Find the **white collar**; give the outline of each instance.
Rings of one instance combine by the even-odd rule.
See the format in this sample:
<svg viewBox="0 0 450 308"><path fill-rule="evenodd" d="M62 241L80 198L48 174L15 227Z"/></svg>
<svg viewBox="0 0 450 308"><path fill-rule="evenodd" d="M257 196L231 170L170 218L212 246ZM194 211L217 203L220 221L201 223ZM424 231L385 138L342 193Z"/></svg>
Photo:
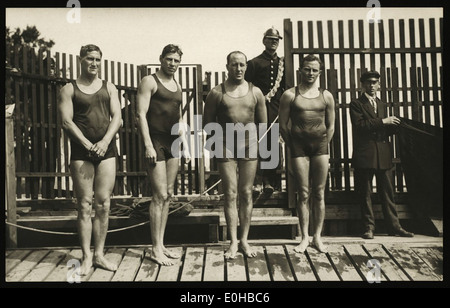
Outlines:
<svg viewBox="0 0 450 308"><path fill-rule="evenodd" d="M371 96L366 93L368 92L364 92L365 96L370 100L368 101L372 100L376 101L376 96Z"/></svg>

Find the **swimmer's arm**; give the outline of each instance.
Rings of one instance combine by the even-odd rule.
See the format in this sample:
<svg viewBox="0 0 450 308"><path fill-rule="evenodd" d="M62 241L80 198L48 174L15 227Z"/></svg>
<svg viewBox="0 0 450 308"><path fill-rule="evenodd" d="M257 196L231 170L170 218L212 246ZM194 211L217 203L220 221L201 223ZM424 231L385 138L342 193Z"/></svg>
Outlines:
<svg viewBox="0 0 450 308"><path fill-rule="evenodd" d="M182 116L182 111L180 108L180 112L179 125L178 134L181 139L182 144L185 145L189 145L186 135L190 133L187 123L183 121ZM190 159L189 147L185 147L187 148L184 148L184 152L183 154L186 159L186 163L187 163L191 160Z"/></svg>
<svg viewBox="0 0 450 308"><path fill-rule="evenodd" d="M72 98L74 93L73 84L67 84L60 90L58 98L58 111L61 117L63 130L68 134L70 138L81 145L88 150L92 149L93 144L86 138L78 127L73 121L73 103Z"/></svg>
<svg viewBox="0 0 450 308"><path fill-rule="evenodd" d="M279 117L280 133L283 139L287 146L291 145L290 135L288 126L290 115L290 107L291 103L294 98L294 94L290 90L286 90L283 94L280 99L279 113Z"/></svg>
<svg viewBox="0 0 450 308"><path fill-rule="evenodd" d="M101 139L109 145L111 141L115 136L121 125L122 116L121 115L120 101L119 101L117 88L112 83L108 82L107 85L108 91L110 95L110 107L111 121L108 127L107 131L105 136Z"/></svg>
<svg viewBox="0 0 450 308"><path fill-rule="evenodd" d="M334 134L335 128L335 103L334 99L332 95L329 91L324 91L324 98L327 104L326 111L325 123L327 130L327 137L329 143L332 139Z"/></svg>
<svg viewBox="0 0 450 308"><path fill-rule="evenodd" d="M215 88L213 88L208 94L206 98L205 103L203 117L203 128L209 123L216 122L217 114L217 105L219 102L221 98L221 93Z"/></svg>
<svg viewBox="0 0 450 308"><path fill-rule="evenodd" d="M150 136L148 124L147 119L147 113L149 109L150 105L150 101L152 93L152 90L156 87L156 83L153 78L149 78L152 76L145 76L141 81L138 87L137 94L137 115L138 129L139 129L146 149L153 149L153 145Z"/></svg>

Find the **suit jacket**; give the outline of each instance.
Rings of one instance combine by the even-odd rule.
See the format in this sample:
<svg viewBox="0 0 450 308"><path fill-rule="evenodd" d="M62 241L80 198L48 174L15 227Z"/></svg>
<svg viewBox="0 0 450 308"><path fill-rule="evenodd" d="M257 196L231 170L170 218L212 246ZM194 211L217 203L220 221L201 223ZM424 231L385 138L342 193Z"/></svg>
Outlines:
<svg viewBox="0 0 450 308"><path fill-rule="evenodd" d="M356 168L389 169L393 167L391 148L389 140L389 136L396 132L395 126L382 124L382 119L386 117L385 103L377 98L377 115L374 111L367 97L363 94L357 99L350 103L350 113L352 125L353 137L353 147L352 166Z"/></svg>
<svg viewBox="0 0 450 308"><path fill-rule="evenodd" d="M274 87L277 78L280 60L276 53L271 57L267 51L263 51L263 53L247 62L247 69L245 73L245 80L252 83L261 89L264 96ZM267 105L268 111L268 119L271 123L278 114L279 104L279 100L285 89L285 75L283 74L280 85L275 94Z"/></svg>

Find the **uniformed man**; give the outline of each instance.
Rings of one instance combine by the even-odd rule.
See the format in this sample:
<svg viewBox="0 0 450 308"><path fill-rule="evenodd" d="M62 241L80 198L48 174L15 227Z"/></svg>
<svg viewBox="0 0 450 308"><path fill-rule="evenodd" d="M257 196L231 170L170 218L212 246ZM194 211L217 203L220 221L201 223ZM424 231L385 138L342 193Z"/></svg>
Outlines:
<svg viewBox="0 0 450 308"><path fill-rule="evenodd" d="M260 88L265 97L267 110L268 126L278 118L279 100L285 89L284 66L284 60L277 55L276 51L279 45L279 41L283 38L273 26L265 32L262 41L265 47L265 49L262 54L248 61L248 66L245 75L245 79ZM281 165L281 159L278 167L274 169L262 169L258 170L254 185L254 192L260 193L264 188L264 192L270 194L276 189L279 190L281 187L281 175L276 172ZM273 146L279 147L279 143L275 144L271 144L270 131L266 136L269 150Z"/></svg>

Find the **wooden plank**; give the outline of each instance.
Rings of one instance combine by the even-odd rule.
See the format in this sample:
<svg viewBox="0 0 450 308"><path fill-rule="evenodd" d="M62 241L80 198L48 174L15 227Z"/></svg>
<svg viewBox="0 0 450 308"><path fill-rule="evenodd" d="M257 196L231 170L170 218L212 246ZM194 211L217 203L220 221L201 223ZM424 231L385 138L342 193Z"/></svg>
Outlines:
<svg viewBox="0 0 450 308"><path fill-rule="evenodd" d="M443 260L436 255L433 248L419 247L413 247L412 250L429 266L431 270L439 279L439 280L443 280Z"/></svg>
<svg viewBox="0 0 450 308"><path fill-rule="evenodd" d="M70 260L72 259L81 260L82 256L82 252L81 249L77 248L70 251L54 270L45 278L45 281L56 282L63 282L67 281L68 271L69 269L67 265Z"/></svg>
<svg viewBox="0 0 450 308"><path fill-rule="evenodd" d="M350 258L361 276L363 277L364 281L367 281L367 277L368 273L373 269L367 266L368 261L371 260L370 256L364 251L361 245L357 244L348 244L344 245L345 249L350 257ZM386 279L382 274L380 277L380 281L386 281Z"/></svg>
<svg viewBox="0 0 450 308"><path fill-rule="evenodd" d="M310 246L309 246L306 251L309 258L311 262L313 268L317 274L319 281L339 281L340 279L332 266L325 253L322 253Z"/></svg>
<svg viewBox="0 0 450 308"><path fill-rule="evenodd" d="M390 257L383 248L382 244L375 244L367 243L363 245L366 250L371 258L371 259L375 259L379 261L381 270L384 276L390 281L409 281L409 278L405 275L403 271Z"/></svg>
<svg viewBox="0 0 450 308"><path fill-rule="evenodd" d="M288 253L288 256L292 265L295 276L297 281L318 281L307 258L304 253L296 253L294 250L295 245L286 245L286 249Z"/></svg>
<svg viewBox="0 0 450 308"><path fill-rule="evenodd" d="M20 281L49 253L49 250L35 250L30 254L19 264L8 273L4 279L8 282L15 282Z"/></svg>
<svg viewBox="0 0 450 308"><path fill-rule="evenodd" d="M438 75L437 70L438 72L437 61L437 54L432 53L431 56L431 67L432 81L431 81L433 92L432 90L434 113L434 117L435 125L441 127L441 121L439 111L438 88ZM430 47L436 47L436 33L435 20L430 18L429 23L429 31L430 43Z"/></svg>
<svg viewBox="0 0 450 308"><path fill-rule="evenodd" d="M340 74L341 86L340 84L341 92L341 99L337 102L341 102L341 105L337 104L342 110L341 112L342 118L342 127L343 149L343 158L348 160L349 156L348 142L345 141L348 140L348 128L349 126L347 122L347 109L346 86L346 74L345 55L343 54L339 56L340 60ZM350 167L349 162L344 162L344 183L346 191L350 191ZM347 32L344 32L344 25L343 21L338 21L339 43L339 48L344 48L344 38L347 34Z"/></svg>
<svg viewBox="0 0 450 308"><path fill-rule="evenodd" d="M339 275L343 281L361 281L362 279L361 277L346 254L343 245L328 245L328 253Z"/></svg>
<svg viewBox="0 0 450 308"><path fill-rule="evenodd" d="M274 281L294 281L295 279L293 274L290 268L285 251L283 246L277 245L272 245L270 246L266 246L266 249L269 266L269 270Z"/></svg>
<svg viewBox="0 0 450 308"><path fill-rule="evenodd" d="M268 266L265 256L264 247L262 246L253 246L253 248L257 254L256 257L251 258L247 258L247 264L249 276L249 281L270 281L270 277L269 273Z"/></svg>
<svg viewBox="0 0 450 308"><path fill-rule="evenodd" d="M170 266L161 266L157 279L157 281L177 281L180 271L180 269L182 265L182 261L183 247L171 247L167 249L171 251L171 252L176 253L180 255L180 259L170 259L173 261L174 265Z"/></svg>
<svg viewBox="0 0 450 308"><path fill-rule="evenodd" d="M203 247L188 247L186 250L183 269L182 274L180 281L202 281L203 261L205 252Z"/></svg>
<svg viewBox="0 0 450 308"><path fill-rule="evenodd" d="M89 281L111 281L111 280L115 274L114 272L110 271L100 268L96 268L91 276L90 275ZM109 248L105 254L105 258L110 261L116 264L120 264L126 250L125 248Z"/></svg>
<svg viewBox="0 0 450 308"><path fill-rule="evenodd" d="M142 262L138 272L136 276L135 281L155 281L157 277L159 269L160 266L149 258L150 253L151 253L150 249L146 250L145 251L145 256Z"/></svg>
<svg viewBox="0 0 450 308"><path fill-rule="evenodd" d="M6 137L5 144L5 180L6 206L7 222L14 224L17 224L17 217L16 190L17 188L15 170L16 172L15 157L14 125L14 122L12 116L5 117L5 129L6 127L5 136ZM13 248L17 247L17 228L7 224L6 230L7 236L6 235L7 240L6 244L8 248ZM19 161L22 158L18 157Z"/></svg>
<svg viewBox="0 0 450 308"><path fill-rule="evenodd" d="M137 249L128 249L125 254L123 259L113 277L111 281L134 281L137 273L140 267L142 259L144 255L144 248Z"/></svg>
<svg viewBox="0 0 450 308"><path fill-rule="evenodd" d="M32 282L43 281L59 264L69 252L71 250L64 249L56 250L52 251L42 260L36 265L36 267L23 278L22 281Z"/></svg>
<svg viewBox="0 0 450 308"><path fill-rule="evenodd" d="M240 252L238 252L235 259L228 259L226 263L227 269L227 281L247 281L245 262L243 254Z"/></svg>
<svg viewBox="0 0 450 308"><path fill-rule="evenodd" d="M31 250L26 249L28 250L11 250L7 257L6 256L5 265L5 274L7 274L16 266L21 263L24 258L28 256L31 252Z"/></svg>
<svg viewBox="0 0 450 308"><path fill-rule="evenodd" d="M413 250L406 245L399 243L394 244L385 244L384 246L387 251L403 269L405 271L409 278L415 281L434 281L439 280L439 277L435 275L427 264L415 254Z"/></svg>
<svg viewBox="0 0 450 308"><path fill-rule="evenodd" d="M223 247L211 246L213 247L207 247L206 254L204 273L203 281L224 281L224 275L225 275L224 271L225 265L224 256L224 252Z"/></svg>

